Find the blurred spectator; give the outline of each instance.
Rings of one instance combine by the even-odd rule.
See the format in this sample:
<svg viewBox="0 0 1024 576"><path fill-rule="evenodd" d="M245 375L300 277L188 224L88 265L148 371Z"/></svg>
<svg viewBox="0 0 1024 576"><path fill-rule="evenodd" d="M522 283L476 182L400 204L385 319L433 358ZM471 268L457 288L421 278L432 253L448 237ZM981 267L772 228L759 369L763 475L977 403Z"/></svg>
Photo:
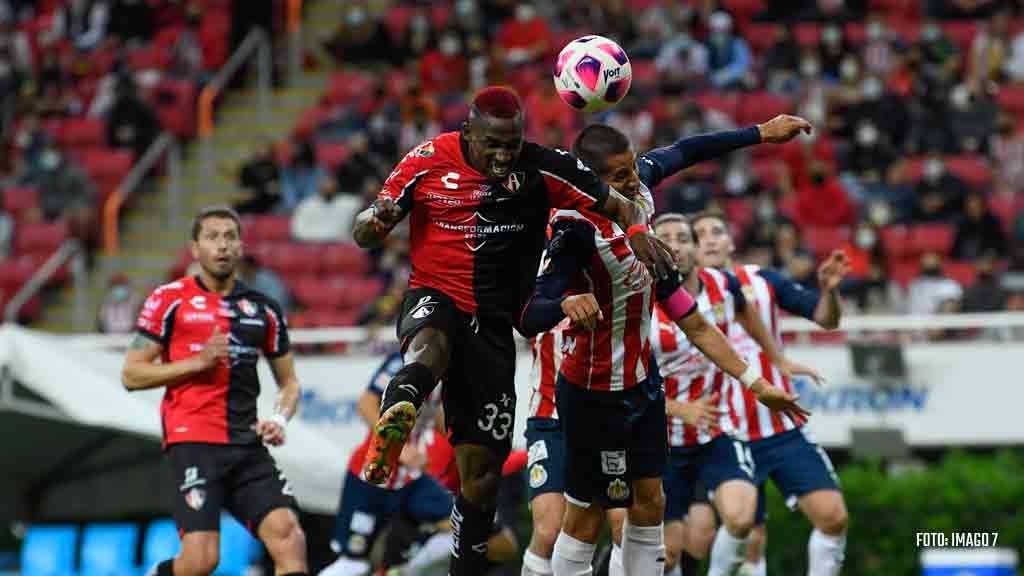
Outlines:
<svg viewBox="0 0 1024 576"><path fill-rule="evenodd" d="M840 65L846 55L853 53L843 28L839 23L830 22L825 24L821 31L818 55L821 73L833 81L840 78Z"/></svg>
<svg viewBox="0 0 1024 576"><path fill-rule="evenodd" d="M107 29L111 35L117 38L123 43L146 42L153 38L155 26L155 12L150 2L143 0L113 0L110 9L110 18Z"/></svg>
<svg viewBox="0 0 1024 576"><path fill-rule="evenodd" d="M1024 31L1019 31L1013 38L1010 48L1010 53L1004 67L1004 71L1010 81L1017 82L1024 81Z"/></svg>
<svg viewBox="0 0 1024 576"><path fill-rule="evenodd" d="M1003 0L927 0L926 5L929 15L940 18L955 19L972 19L988 17L1001 7Z"/></svg>
<svg viewBox="0 0 1024 576"><path fill-rule="evenodd" d="M925 20L921 30L915 52L915 58L920 60L922 73L925 78L952 77L959 67L958 56L958 48L951 38L942 30L940 23L933 19Z"/></svg>
<svg viewBox="0 0 1024 576"><path fill-rule="evenodd" d="M915 187L915 204L912 218L916 221L940 221L947 220L959 213L963 204L963 200L967 193L967 185L956 175L947 171L942 157L936 154L931 154L924 162L922 177Z"/></svg>
<svg viewBox="0 0 1024 576"><path fill-rule="evenodd" d="M427 140L436 136L441 133L442 128L435 118L431 107L421 105L413 108L408 119L403 121L398 142L400 151L407 151Z"/></svg>
<svg viewBox="0 0 1024 576"><path fill-rule="evenodd" d="M854 138L848 156L847 169L855 175L859 183L878 183L883 182L892 163L896 160L897 156L890 143L887 135L883 135L873 120L865 119L855 127Z"/></svg>
<svg viewBox="0 0 1024 576"><path fill-rule="evenodd" d="M318 164L314 147L311 141L303 140L297 144L290 163L281 172L281 196L282 204L279 208L289 212L294 209L302 201L317 194L319 184L324 176L324 171Z"/></svg>
<svg viewBox="0 0 1024 576"><path fill-rule="evenodd" d="M157 137L160 129L159 121L151 106L139 97L135 82L129 74L118 78L116 98L106 117L106 130L107 142L110 147L130 148L137 158L141 157Z"/></svg>
<svg viewBox="0 0 1024 576"><path fill-rule="evenodd" d="M856 104L848 107L846 114L846 123L851 130L856 130L859 124L865 121L871 121L873 125L884 133L886 142L891 145L894 151L903 150L910 127L910 117L905 100L889 90L878 76L866 76L861 83L859 98ZM857 137L851 131L850 137Z"/></svg>
<svg viewBox="0 0 1024 576"><path fill-rule="evenodd" d="M95 198L97 194L95 185L80 166L53 146L48 146L40 155L41 171L36 179L27 183L39 190L42 215L48 222L63 218L67 221L71 234L87 242L92 239L96 220Z"/></svg>
<svg viewBox="0 0 1024 576"><path fill-rule="evenodd" d="M704 85L709 66L709 51L707 47L692 37L689 30L684 29L667 38L660 46L655 59L655 67L659 75L659 87L665 93L680 93L697 89Z"/></svg>
<svg viewBox="0 0 1024 576"><path fill-rule="evenodd" d="M902 50L903 46L898 36L887 29L884 19L880 13L875 13L868 17L865 29L865 42L861 53L865 74L876 75L884 78L894 71L897 61L900 57L897 52Z"/></svg>
<svg viewBox="0 0 1024 576"><path fill-rule="evenodd" d="M1016 122L1013 116L1004 113L1000 115L997 121L997 132L991 136L989 150L990 162L992 166L998 168L994 173L996 188L1012 191L1019 191L1024 190L1024 139L1020 134L1015 132Z"/></svg>
<svg viewBox="0 0 1024 576"><path fill-rule="evenodd" d="M765 86L770 90L782 92L790 92L796 85L797 77L796 75L800 67L800 48L789 26L779 24L775 29L775 41L764 54L761 59L761 68Z"/></svg>
<svg viewBox="0 0 1024 576"><path fill-rule="evenodd" d="M343 190L359 189L368 178L381 179L384 175L384 168L380 160L376 155L371 153L367 136L362 133L357 133L348 141L350 153L346 160L339 165L335 174L339 187Z"/></svg>
<svg viewBox="0 0 1024 576"><path fill-rule="evenodd" d="M787 268L790 260L796 256L798 251L801 250L801 237L796 225L790 222L780 222L777 228L772 258L772 266L776 268L783 269Z"/></svg>
<svg viewBox="0 0 1024 576"><path fill-rule="evenodd" d="M978 260L976 264L977 275L975 282L964 291L962 311L967 313L982 312L998 312L1006 307L1007 295L1002 285L1002 280L995 270L995 261L990 257L985 257Z"/></svg>
<svg viewBox="0 0 1024 576"><path fill-rule="evenodd" d="M417 60L436 44L436 32L430 22L430 13L427 7L421 6L416 9L412 16L400 42L401 53L406 59Z"/></svg>
<svg viewBox="0 0 1024 576"><path fill-rule="evenodd" d="M682 213L693 213L704 209L714 192L714 187L710 179L701 173L699 169L690 168L679 173L678 181L665 187L661 195L665 203L664 211Z"/></svg>
<svg viewBox="0 0 1024 576"><path fill-rule="evenodd" d="M379 112L372 115L368 120L366 133L368 140L368 146L383 158L395 158L399 155L398 130L394 123L384 114Z"/></svg>
<svg viewBox="0 0 1024 576"><path fill-rule="evenodd" d="M66 37L80 50L90 50L97 46L104 38L110 14L109 11L110 7L105 0L69 0L66 5L62 6L55 16L54 21L55 26L59 27L62 35Z"/></svg>
<svg viewBox="0 0 1024 576"><path fill-rule="evenodd" d="M951 151L957 153L979 153L987 151L990 135L995 132L998 110L995 102L987 90L973 91L965 84L958 84L950 93L950 108L948 121L953 142Z"/></svg>
<svg viewBox="0 0 1024 576"><path fill-rule="evenodd" d="M358 321L359 325L378 327L388 326L392 325L400 313L401 305L408 283L409 270L407 265L402 264L394 268L391 278L383 293L366 306Z"/></svg>
<svg viewBox="0 0 1024 576"><path fill-rule="evenodd" d="M301 201L295 209L291 218L291 234L297 240L307 242L346 242L352 240L351 232L355 216L364 206L361 189L348 193L339 193L338 183L332 178L324 176L319 182L319 193Z"/></svg>
<svg viewBox="0 0 1024 576"><path fill-rule="evenodd" d="M276 162L274 143L268 139L264 139L253 153L251 157L242 164L237 174L238 184L247 194L246 199L234 205L237 212L244 214L258 214L271 211L280 200L280 170Z"/></svg>
<svg viewBox="0 0 1024 576"><path fill-rule="evenodd" d="M185 25L178 34L171 48L171 64L167 71L169 75L182 79L197 80L202 76L205 70L202 44L200 38L201 10L198 4L190 3L186 9L186 16Z"/></svg>
<svg viewBox="0 0 1024 576"><path fill-rule="evenodd" d="M994 14L987 23L981 23L978 31L974 36L970 49L969 72L968 82L974 90L984 90L989 82L1000 82L1006 77L1005 69L1011 53L1011 41L1009 33L1009 14L1005 11L1001 11Z"/></svg>
<svg viewBox="0 0 1024 576"><path fill-rule="evenodd" d="M817 286L817 280L814 257L811 253L803 249L797 249L785 262L786 265L784 271L787 276L795 282L808 289L815 289Z"/></svg>
<svg viewBox="0 0 1024 576"><path fill-rule="evenodd" d="M749 81L752 65L750 49L746 41L740 36L734 34L732 18L726 12L715 12L709 18L709 36L705 44L708 54L708 70L710 82L713 86L719 89L737 88Z"/></svg>
<svg viewBox="0 0 1024 576"><path fill-rule="evenodd" d="M1024 273L1018 270L1005 273L1000 282L1001 287L1006 295L1006 301L1005 310L1011 312L1024 312ZM1024 327L1017 326L1012 328L1007 329L1008 336L1015 339L1024 339Z"/></svg>
<svg viewBox="0 0 1024 576"><path fill-rule="evenodd" d="M942 266L942 257L936 252L926 252L921 256L919 276L912 281L908 287L907 298L908 312L915 315L926 315L944 312L954 312L958 310L962 294L962 288L957 282L945 276Z"/></svg>
<svg viewBox="0 0 1024 576"><path fill-rule="evenodd" d="M1008 249L1001 222L989 209L984 194L973 190L966 197L964 203L964 214L960 218L956 228L956 234L951 254L953 258L963 260L975 260L985 256L994 256L1001 259L1008 255Z"/></svg>
<svg viewBox="0 0 1024 576"><path fill-rule="evenodd" d="M392 47L390 37L381 19L370 11L368 3L363 0L348 3L343 14L342 21L332 37L325 42L324 46L339 64L354 65L386 61L399 55Z"/></svg>
<svg viewBox="0 0 1024 576"><path fill-rule="evenodd" d="M419 64L419 75L423 91L428 94L439 94L443 95L462 92L467 88L468 76L467 62L463 54L463 48L462 41L454 31L449 30L443 33L435 50L428 50L423 56Z"/></svg>
<svg viewBox="0 0 1024 576"><path fill-rule="evenodd" d="M648 107L644 106L637 96L627 95L625 99L616 106L610 113L606 121L610 125L615 127L628 137L634 148L638 150L646 150L652 147L654 128L654 119Z"/></svg>
<svg viewBox="0 0 1024 576"><path fill-rule="evenodd" d="M508 65L516 66L540 61L548 52L551 48L550 42L551 32L545 19L539 14L533 0L515 3L514 19L505 22L497 33L496 40L505 61Z"/></svg>
<svg viewBox="0 0 1024 576"><path fill-rule="evenodd" d="M252 255L247 254L242 257L237 276L251 288L260 292L274 300L286 311L292 310L291 296L282 280L273 270L259 265L257 261Z"/></svg>
<svg viewBox="0 0 1024 576"><path fill-rule="evenodd" d="M863 312L877 312L887 310L889 306L889 284L886 278L884 249L879 236L878 228L866 220L862 220L855 229L850 240L842 247L850 262L850 273L842 291L854 299L859 310Z"/></svg>
<svg viewBox="0 0 1024 576"><path fill-rule="evenodd" d="M36 110L41 117L66 117L78 113L81 109L81 103L75 95L68 79L68 75L56 49L50 49L43 54L36 85L37 92L34 104Z"/></svg>
<svg viewBox="0 0 1024 576"><path fill-rule="evenodd" d="M794 184L797 197L797 220L801 226L832 227L837 226L852 225L856 216L855 209L848 196L845 188L840 181L824 163L816 162L811 165L808 179Z"/></svg>
<svg viewBox="0 0 1024 576"><path fill-rule="evenodd" d="M764 189L754 200L753 220L747 231L743 244L746 249L774 248L779 228L784 225L793 226L792 221L777 211L777 191L773 189Z"/></svg>
<svg viewBox="0 0 1024 576"><path fill-rule="evenodd" d="M100 333L117 334L128 334L134 332L137 315L143 299L133 289L129 278L123 274L114 274L110 279L106 295L98 310L97 321L97 328Z"/></svg>

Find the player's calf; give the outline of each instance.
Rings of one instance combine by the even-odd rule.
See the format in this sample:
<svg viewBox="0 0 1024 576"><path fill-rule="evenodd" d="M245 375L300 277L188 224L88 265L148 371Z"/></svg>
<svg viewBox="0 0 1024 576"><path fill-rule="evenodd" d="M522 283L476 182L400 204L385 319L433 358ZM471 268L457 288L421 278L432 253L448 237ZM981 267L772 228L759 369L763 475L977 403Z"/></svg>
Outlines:
<svg viewBox="0 0 1024 576"><path fill-rule="evenodd" d="M273 561L278 572L285 574L303 574L306 570L306 541L304 533L293 511L285 508L278 508L270 513L260 524L258 530L258 535L265 545Z"/></svg>
<svg viewBox="0 0 1024 576"><path fill-rule="evenodd" d="M482 573L485 566L488 547L488 538L493 524L496 507L496 500L504 454L499 456L493 449L478 445L463 444L456 447L456 458L461 480L461 492L454 505L451 514L452 538L452 559L450 575L455 576L474 575Z"/></svg>
<svg viewBox="0 0 1024 576"><path fill-rule="evenodd" d="M182 537L181 550L177 558L160 563L156 569L157 576L208 576L215 571L219 562L219 532L189 532Z"/></svg>

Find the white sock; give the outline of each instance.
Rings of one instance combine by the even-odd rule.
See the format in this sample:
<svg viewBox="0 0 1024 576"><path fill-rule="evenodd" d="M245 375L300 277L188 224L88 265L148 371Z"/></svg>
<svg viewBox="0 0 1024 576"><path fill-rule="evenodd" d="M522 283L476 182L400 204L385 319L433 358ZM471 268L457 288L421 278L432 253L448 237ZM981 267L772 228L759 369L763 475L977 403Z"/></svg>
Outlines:
<svg viewBox="0 0 1024 576"><path fill-rule="evenodd" d="M555 543L551 564L554 576L589 576L593 575L592 560L596 545L580 541L564 532L560 532Z"/></svg>
<svg viewBox="0 0 1024 576"><path fill-rule="evenodd" d="M676 564L672 569L667 572L665 572L665 576L692 576L690 575L683 575L681 569L680 565ZM694 576L696 575L691 575Z"/></svg>
<svg viewBox="0 0 1024 576"><path fill-rule="evenodd" d="M758 562L753 562L747 561L743 563L736 576L767 576L766 559L762 557Z"/></svg>
<svg viewBox="0 0 1024 576"><path fill-rule="evenodd" d="M626 576L623 559L623 548L613 543L609 561L608 572L608 576Z"/></svg>
<svg viewBox="0 0 1024 576"><path fill-rule="evenodd" d="M846 538L845 532L839 536L830 536L816 529L812 531L808 544L808 576L838 576L844 562Z"/></svg>
<svg viewBox="0 0 1024 576"><path fill-rule="evenodd" d="M660 523L654 526L636 526L631 524L627 517L623 527L622 560L627 575L663 574L665 559L664 530L663 524Z"/></svg>
<svg viewBox="0 0 1024 576"><path fill-rule="evenodd" d="M723 524L719 529L714 540L711 552L708 576L727 576L742 563L742 553L747 538L737 538L731 535Z"/></svg>
<svg viewBox="0 0 1024 576"><path fill-rule="evenodd" d="M524 553L521 576L548 576L553 575L551 559L540 557L527 548Z"/></svg>
<svg viewBox="0 0 1024 576"><path fill-rule="evenodd" d="M333 563L323 569L318 576L363 576L370 573L371 567L368 561L352 559L344 556L339 556Z"/></svg>
<svg viewBox="0 0 1024 576"><path fill-rule="evenodd" d="M418 574L424 571L425 568L441 562L449 557L453 540L453 535L449 532L439 532L430 537L416 552L403 569L403 573L408 574Z"/></svg>

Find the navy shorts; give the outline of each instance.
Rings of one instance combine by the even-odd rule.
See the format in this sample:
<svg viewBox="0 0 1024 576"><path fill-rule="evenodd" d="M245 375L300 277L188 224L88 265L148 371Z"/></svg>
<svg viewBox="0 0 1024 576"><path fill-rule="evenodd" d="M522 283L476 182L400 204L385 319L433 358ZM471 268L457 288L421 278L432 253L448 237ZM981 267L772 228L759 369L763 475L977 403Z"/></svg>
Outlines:
<svg viewBox="0 0 1024 576"><path fill-rule="evenodd" d="M452 494L430 475L423 475L398 490L393 490L367 483L349 472L344 483L331 545L335 552L352 559L363 559L368 557L374 541L391 518L400 512L415 522L438 522L449 517L454 502Z"/></svg>
<svg viewBox="0 0 1024 576"><path fill-rule="evenodd" d="M822 448L808 439L802 427L754 441L749 444L756 468L756 482L761 484L770 478L784 495L788 507L795 508L797 499L808 493L818 490L839 490L839 479L827 454Z"/></svg>
<svg viewBox="0 0 1024 576"><path fill-rule="evenodd" d="M560 421L556 418L544 417L532 417L527 420L525 436L528 449L527 469L529 478L527 496L529 502L538 496L546 493L556 493L560 495L565 491L565 478L564 469L565 455L563 434Z"/></svg>
<svg viewBox="0 0 1024 576"><path fill-rule="evenodd" d="M642 385L623 391L599 391L585 390L570 383L560 375L556 384L556 402L564 437L565 496L580 507L595 503L604 508L628 507L632 502L632 481L645 478L660 478L664 475L667 457L667 433L664 394L660 387L656 390Z"/></svg>
<svg viewBox="0 0 1024 576"><path fill-rule="evenodd" d="M680 520L685 517L690 505L695 502L694 494L698 484L702 484L706 494L711 494L723 483L730 480L744 480L752 483L756 477L749 448L746 443L722 433L710 442L699 446L681 447L673 447L670 452L668 470L665 476L664 489L666 496L665 521Z"/></svg>

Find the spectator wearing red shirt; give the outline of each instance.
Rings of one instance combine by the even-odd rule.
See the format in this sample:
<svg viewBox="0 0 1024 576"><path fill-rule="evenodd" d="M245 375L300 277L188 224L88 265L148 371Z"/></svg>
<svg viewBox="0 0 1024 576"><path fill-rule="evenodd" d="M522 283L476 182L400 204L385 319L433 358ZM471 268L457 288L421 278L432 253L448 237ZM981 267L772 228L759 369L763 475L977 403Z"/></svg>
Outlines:
<svg viewBox="0 0 1024 576"><path fill-rule="evenodd" d="M497 42L503 50L506 62L511 65L516 65L536 62L546 54L550 47L551 32L545 20L537 14L536 8L532 2L524 2L517 5L515 11L515 19L507 22L501 27L497 34Z"/></svg>
<svg viewBox="0 0 1024 576"><path fill-rule="evenodd" d="M854 207L847 195L846 189L824 163L811 163L808 180L796 183L797 203L797 221L801 226L828 227L850 225L854 224L855 212Z"/></svg>
<svg viewBox="0 0 1024 576"><path fill-rule="evenodd" d="M441 36L436 49L427 51L419 63L419 74L423 91L428 94L446 94L460 92L466 89L468 72L466 59L463 55L463 48L461 40L455 33L448 31Z"/></svg>

